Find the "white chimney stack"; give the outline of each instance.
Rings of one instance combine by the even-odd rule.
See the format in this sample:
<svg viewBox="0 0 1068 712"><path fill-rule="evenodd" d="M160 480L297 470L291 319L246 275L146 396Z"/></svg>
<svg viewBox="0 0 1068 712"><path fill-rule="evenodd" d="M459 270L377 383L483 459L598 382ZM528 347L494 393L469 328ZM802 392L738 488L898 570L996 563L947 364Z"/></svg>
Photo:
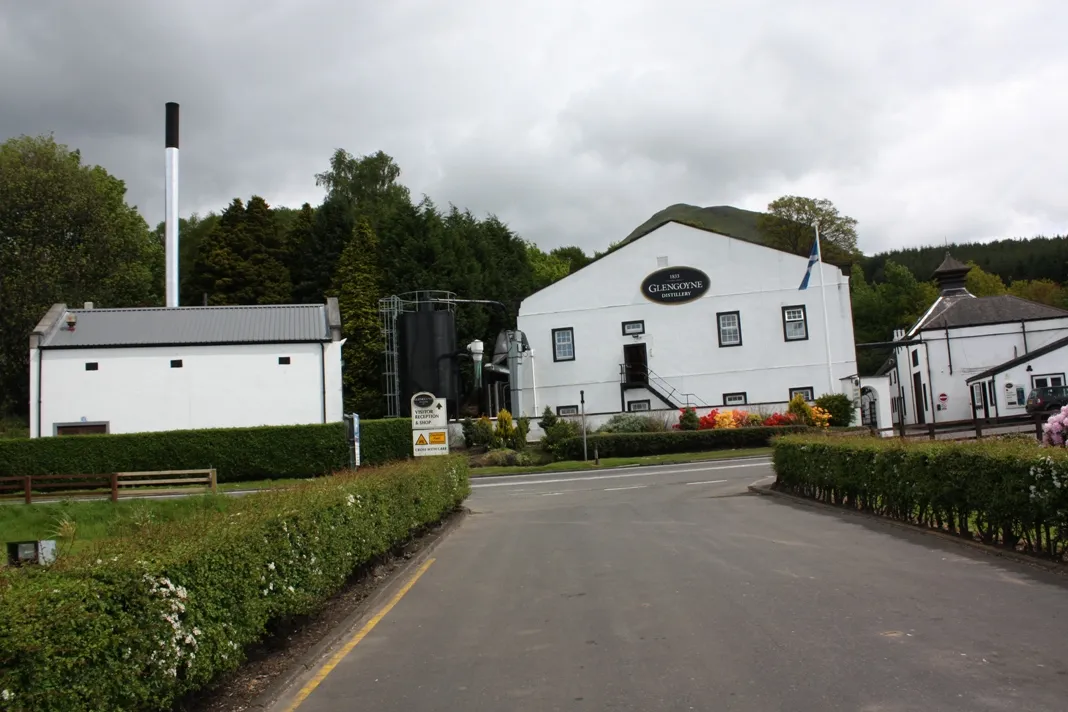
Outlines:
<svg viewBox="0 0 1068 712"><path fill-rule="evenodd" d="M169 101L166 105L165 124L165 159L166 163L165 186L165 243L166 265L165 278L167 307L177 307L179 302L178 293L179 284L178 259L178 192L179 104Z"/></svg>

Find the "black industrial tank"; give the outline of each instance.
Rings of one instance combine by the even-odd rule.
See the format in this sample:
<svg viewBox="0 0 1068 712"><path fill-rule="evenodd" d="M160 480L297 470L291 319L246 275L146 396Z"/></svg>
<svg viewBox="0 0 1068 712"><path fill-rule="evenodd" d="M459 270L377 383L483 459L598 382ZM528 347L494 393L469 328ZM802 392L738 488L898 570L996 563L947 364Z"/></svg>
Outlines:
<svg viewBox="0 0 1068 712"><path fill-rule="evenodd" d="M447 310L435 310L428 304L418 311L401 313L397 320L399 343L400 407L402 416L409 417L411 397L416 393L426 391L446 400L450 417L455 417L459 391L459 379L456 342L455 313Z"/></svg>

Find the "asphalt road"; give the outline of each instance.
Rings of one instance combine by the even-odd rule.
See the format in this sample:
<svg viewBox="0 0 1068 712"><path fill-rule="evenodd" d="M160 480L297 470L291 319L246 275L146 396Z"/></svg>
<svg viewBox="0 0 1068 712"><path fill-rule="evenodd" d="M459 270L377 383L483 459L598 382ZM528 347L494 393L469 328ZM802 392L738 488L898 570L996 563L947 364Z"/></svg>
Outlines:
<svg viewBox="0 0 1068 712"><path fill-rule="evenodd" d="M1068 710L1068 578L860 518L747 494L746 486L772 474L765 460L669 466L589 474L520 476L477 481L469 505L474 513L434 551L435 561L382 619L329 673L298 708L301 712L336 710L406 711L715 710L774 712ZM289 695L276 709L288 709L294 699Z"/></svg>

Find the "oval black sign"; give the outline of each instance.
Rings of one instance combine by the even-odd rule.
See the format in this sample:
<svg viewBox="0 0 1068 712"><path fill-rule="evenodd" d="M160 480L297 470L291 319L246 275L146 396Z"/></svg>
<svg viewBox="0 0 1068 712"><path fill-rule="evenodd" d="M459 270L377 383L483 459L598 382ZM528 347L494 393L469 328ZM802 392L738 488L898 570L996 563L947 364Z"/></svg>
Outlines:
<svg viewBox="0 0 1068 712"><path fill-rule="evenodd" d="M669 267L657 271L647 276L643 281L641 285L642 294L651 301L664 304L680 304L694 301L704 295L709 290L709 278L703 271L688 267Z"/></svg>
<svg viewBox="0 0 1068 712"><path fill-rule="evenodd" d="M428 393L418 393L413 398L413 403L416 407L423 408L427 408L434 404L434 396Z"/></svg>

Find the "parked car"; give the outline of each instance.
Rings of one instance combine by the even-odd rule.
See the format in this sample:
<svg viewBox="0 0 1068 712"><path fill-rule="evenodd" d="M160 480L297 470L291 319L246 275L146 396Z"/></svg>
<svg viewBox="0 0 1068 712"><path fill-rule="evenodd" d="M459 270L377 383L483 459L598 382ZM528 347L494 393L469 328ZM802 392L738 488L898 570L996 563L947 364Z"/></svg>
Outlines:
<svg viewBox="0 0 1068 712"><path fill-rule="evenodd" d="M1030 413L1042 413L1056 411L1068 404L1068 386L1055 386L1032 389L1026 401L1026 410Z"/></svg>

